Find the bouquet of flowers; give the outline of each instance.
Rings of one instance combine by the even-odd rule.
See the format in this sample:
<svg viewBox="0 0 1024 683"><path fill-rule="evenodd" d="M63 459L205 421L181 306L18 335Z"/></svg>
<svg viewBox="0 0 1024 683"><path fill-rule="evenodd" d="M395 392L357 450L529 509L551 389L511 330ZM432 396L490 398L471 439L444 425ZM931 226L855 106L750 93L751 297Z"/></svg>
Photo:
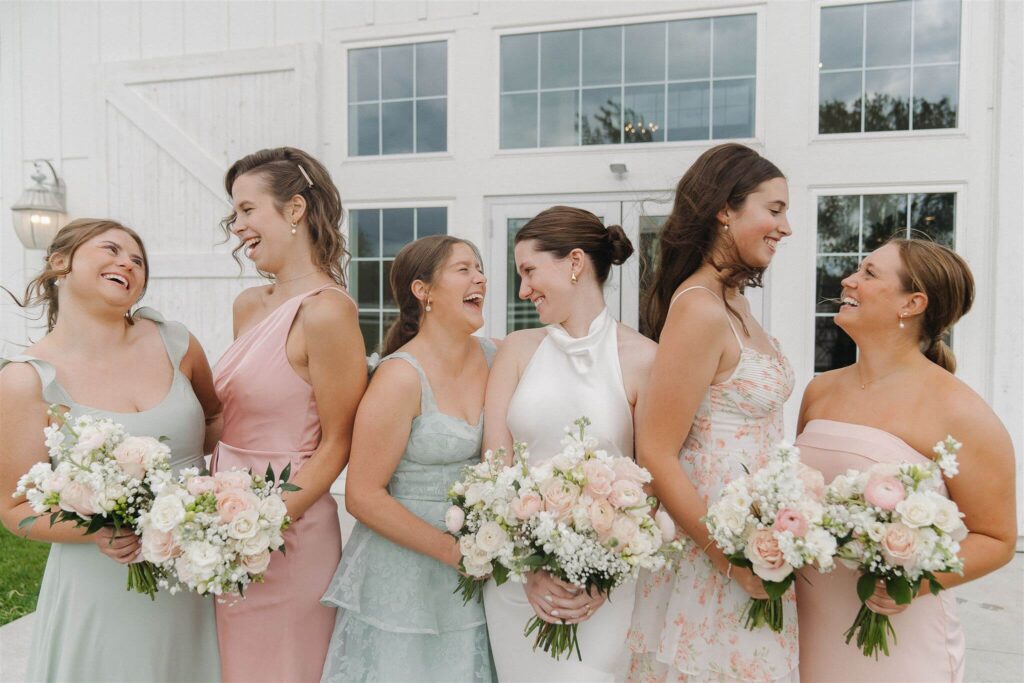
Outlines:
<svg viewBox="0 0 1024 683"><path fill-rule="evenodd" d="M615 456L597 448L597 440L586 435L589 419L583 416L566 429L561 451L542 464L529 466L526 451L514 467L518 483L515 499L509 504L519 522L515 541L522 549L515 567L510 567L513 576L521 579L526 571L543 570L588 592L594 589L608 594L627 579L636 578L640 569L657 570L682 551L682 542L676 539L675 527L667 513L651 514L658 501L644 493L643 486L651 481L651 474L628 457ZM574 651L582 660L576 624L551 624L535 616L525 627L524 636L535 634L534 647L540 647L557 659Z"/></svg>
<svg viewBox="0 0 1024 683"><path fill-rule="evenodd" d="M23 519L18 527L26 527L44 514L50 513L50 525L66 520L84 528L86 534L94 533L104 527L113 527L115 533L124 528L138 529L139 517L149 509L154 499L154 486L170 473L170 449L157 438L129 435L123 426L108 419L85 415L75 418L61 413L55 404L48 411L54 421L44 429L45 441L52 462L39 462L19 479L14 497L25 496L36 515ZM154 597L157 590L157 572L150 562L138 562L128 566L128 589Z"/></svg>
<svg viewBox="0 0 1024 683"><path fill-rule="evenodd" d="M481 601L483 586L491 576L499 586L508 580L511 568L518 567L522 548L514 541L520 521L517 513L522 512L517 494L520 485L516 469L505 465L506 451L500 448L497 452L487 451L480 463L465 468L463 479L455 483L449 491L448 497L452 504L445 516L445 524L449 532L458 538L462 557L461 568L462 572L456 591L461 591L465 604L474 598ZM522 444L516 444L517 458L522 455Z"/></svg>
<svg viewBox="0 0 1024 683"><path fill-rule="evenodd" d="M782 597L795 579L795 570L812 563L820 571L831 571L838 541L825 525L824 482L821 474L799 462L799 449L781 442L764 467L732 481L724 488L721 498L709 508L704 520L713 539L732 564L750 569L760 578L769 599L750 599L744 612L746 627L751 630L766 625L777 633L783 629Z"/></svg>
<svg viewBox="0 0 1024 683"><path fill-rule="evenodd" d="M938 460L924 464L901 464L879 463L864 471L852 470L836 477L826 490L827 515L839 541L837 556L846 566L863 572L857 583L857 593L864 604L874 594L876 582L884 582L888 594L899 604L908 604L919 591L922 580L927 579L933 596L943 589L933 572L963 572L963 560L958 557L959 543L968 533L957 505L942 494L943 476L950 478L958 473L956 455L962 444L948 436L933 448ZM888 635L896 642L896 634L888 616L876 613L863 604L853 624L845 634L847 644L854 638L864 654L877 658L879 651L889 655Z"/></svg>
<svg viewBox="0 0 1024 683"><path fill-rule="evenodd" d="M202 595L244 595L245 585L261 581L270 561L270 552L276 549L284 551L283 531L291 524L280 492L300 490L289 482L290 465L285 467L277 482L269 465L265 476L236 469L208 475L195 468L183 469L175 481L168 480L159 489L151 508L140 517L143 557L161 569L166 577L160 581L173 595L184 587Z"/></svg>

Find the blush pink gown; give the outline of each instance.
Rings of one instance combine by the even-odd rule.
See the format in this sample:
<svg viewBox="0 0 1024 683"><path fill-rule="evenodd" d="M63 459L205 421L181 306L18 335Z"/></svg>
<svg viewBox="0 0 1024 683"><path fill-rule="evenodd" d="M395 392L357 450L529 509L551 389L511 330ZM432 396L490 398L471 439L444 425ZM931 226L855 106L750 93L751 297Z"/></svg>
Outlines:
<svg viewBox="0 0 1024 683"><path fill-rule="evenodd" d="M319 603L331 580L341 554L341 535L336 503L327 492L285 532L286 554L274 552L263 584L253 584L246 590L244 600L217 602L216 611L223 681L242 683L320 680L337 610ZM256 326L239 336L216 365L213 380L224 410L224 428L210 467L215 471L242 468L264 473L269 462L278 475L290 462L293 476L320 445L321 429L312 386L295 373L285 353L286 338L303 300L334 286L325 286L287 300Z"/></svg>
<svg viewBox="0 0 1024 683"><path fill-rule="evenodd" d="M878 659L864 656L853 641L847 646L844 634L853 622L861 605L856 592L858 573L839 564L830 574L805 573L807 580L796 581L800 642L800 678L805 683L839 682L848 683L890 681L931 683L963 681L964 671L965 639L955 610L955 599L949 591L915 598L907 610L890 618L897 635L897 642L890 641L890 656L880 655ZM929 459L889 432L867 426L821 419L810 421L796 440L803 463L822 472L826 483L850 469L863 470L877 463L925 462Z"/></svg>

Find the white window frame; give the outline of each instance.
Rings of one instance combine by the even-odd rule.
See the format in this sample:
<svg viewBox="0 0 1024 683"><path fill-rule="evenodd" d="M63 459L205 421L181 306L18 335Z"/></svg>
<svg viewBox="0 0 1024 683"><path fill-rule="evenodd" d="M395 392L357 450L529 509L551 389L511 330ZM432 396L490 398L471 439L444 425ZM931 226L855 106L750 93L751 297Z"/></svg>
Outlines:
<svg viewBox="0 0 1024 683"><path fill-rule="evenodd" d="M604 154L625 149L652 147L659 149L700 149L730 141L735 141L750 145L760 145L764 139L765 90L763 84L766 77L765 57L766 16L764 4L744 4L734 6L685 12L665 13L584 21L553 22L523 26L496 27L493 32L492 49L492 110L496 113L490 137L493 156L507 156L547 154ZM561 146L505 149L500 147L501 75L501 39L506 36L583 29L621 26L740 15L754 14L756 30L755 69L755 110L753 138L713 139L596 145Z"/></svg>
<svg viewBox="0 0 1024 683"><path fill-rule="evenodd" d="M964 94L968 91L968 81L970 75L965 62L966 45L970 27L969 23L970 13L966 10L970 0L961 0L960 10L960 28L957 126L953 128L927 129L913 129L893 131L866 131L842 133L819 133L820 57L821 23L821 11L825 8L855 5L881 4L895 0L815 0L813 11L811 50L809 58L813 67L811 71L809 118L810 144L846 142L853 140L870 140L932 138L962 138L968 135L968 108L965 104Z"/></svg>

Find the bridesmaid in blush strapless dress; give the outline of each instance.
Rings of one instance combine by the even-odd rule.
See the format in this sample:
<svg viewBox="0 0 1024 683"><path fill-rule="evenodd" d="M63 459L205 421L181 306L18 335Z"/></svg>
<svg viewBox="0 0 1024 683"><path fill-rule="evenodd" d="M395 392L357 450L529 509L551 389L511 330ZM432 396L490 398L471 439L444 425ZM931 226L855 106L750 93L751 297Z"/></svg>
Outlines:
<svg viewBox="0 0 1024 683"><path fill-rule="evenodd" d="M964 669L965 639L956 611L955 597L948 591L916 597L908 609L890 618L897 635L895 643L890 642L891 654L875 660L864 656L854 642L847 644L843 635L853 622L861 606L856 589L859 573L838 563L830 574L809 573L806 580L797 581L797 604L800 627L800 675L805 682L842 681L849 683L876 681L926 682L963 680ZM822 472L827 483L849 469L864 470L877 463L926 463L929 459L892 434L872 427L821 419L810 420L796 441L805 464Z"/></svg>

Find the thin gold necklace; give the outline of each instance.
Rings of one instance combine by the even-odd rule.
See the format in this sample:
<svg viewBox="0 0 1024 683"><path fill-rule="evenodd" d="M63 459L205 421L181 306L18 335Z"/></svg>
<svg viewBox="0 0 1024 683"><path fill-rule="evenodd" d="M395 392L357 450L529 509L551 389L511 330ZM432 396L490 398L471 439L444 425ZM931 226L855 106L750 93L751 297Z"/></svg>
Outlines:
<svg viewBox="0 0 1024 683"><path fill-rule="evenodd" d="M276 286L289 283L309 276L320 272L319 270L315 270L300 276L286 280L279 280L275 279L274 284Z"/></svg>
<svg viewBox="0 0 1024 683"><path fill-rule="evenodd" d="M886 378L905 369L904 367L899 367L881 376L865 381L864 382L859 363L857 363L857 372L860 383L860 389L863 390L869 385Z"/></svg>

